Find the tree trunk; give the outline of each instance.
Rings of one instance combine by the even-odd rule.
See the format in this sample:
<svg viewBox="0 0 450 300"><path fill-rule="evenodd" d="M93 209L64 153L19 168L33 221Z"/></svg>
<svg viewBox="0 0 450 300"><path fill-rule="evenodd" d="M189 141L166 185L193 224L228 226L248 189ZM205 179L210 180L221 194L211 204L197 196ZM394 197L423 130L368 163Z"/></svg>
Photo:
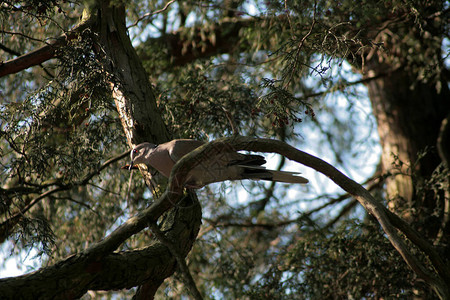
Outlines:
<svg viewBox="0 0 450 300"><path fill-rule="evenodd" d="M444 197L440 197L434 192L427 192L418 194L418 187L426 180L430 179L434 171L442 161L437 151L438 141L442 123L450 111L450 94L447 83L442 77L437 81L426 81L418 80L418 76L410 66L398 68L377 79L372 80L367 83L370 98L378 126L378 131L382 148L382 170L386 176L386 196L390 208L411 223L422 224L417 227L430 238L435 238L443 217ZM373 56L367 65L369 69L367 73L370 78L386 70L393 70L394 66L380 61L394 61L393 57L388 57L392 52L387 51ZM440 91L435 87L440 86Z"/></svg>
<svg viewBox="0 0 450 300"><path fill-rule="evenodd" d="M157 107L155 95L147 74L127 34L125 11L125 6L115 6L109 1L101 1L99 12L99 32L106 58L110 60L111 64L105 66L116 79L113 86L113 96L129 146L133 146L143 142L161 143L170 140L170 136ZM139 287L135 299L148 299L153 297L160 284L176 270L170 267L170 272L152 277L145 283ZM192 230L190 235L181 234L172 239L178 245L186 245L184 249L180 249L185 257L189 252L196 238L201 222L201 208L195 220L196 227ZM189 214L191 212L173 208L161 224L161 226L170 228L174 224L170 221L179 213ZM152 186L152 176L148 170L141 169L141 172L148 187ZM192 192L185 196L185 200L198 205L196 194ZM167 260L161 260L161 265L167 264ZM178 220L173 223L178 224ZM174 260L173 255L170 260Z"/></svg>
<svg viewBox="0 0 450 300"><path fill-rule="evenodd" d="M153 89L149 81L149 78L127 34L127 30L125 22L125 6L113 6L109 1L100 1L99 18L99 31L105 57L105 67L113 76L113 95L120 118L122 122L123 128L130 146L145 142L163 143L169 140L169 134L156 105L156 101Z"/></svg>

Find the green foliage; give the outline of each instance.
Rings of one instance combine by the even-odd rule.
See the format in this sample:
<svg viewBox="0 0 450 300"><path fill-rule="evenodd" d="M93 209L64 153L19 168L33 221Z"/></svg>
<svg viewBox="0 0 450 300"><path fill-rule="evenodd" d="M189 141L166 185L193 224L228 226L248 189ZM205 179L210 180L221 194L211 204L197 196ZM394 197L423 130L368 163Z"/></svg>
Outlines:
<svg viewBox="0 0 450 300"><path fill-rule="evenodd" d="M34 0L29 0L27 1L2 1L2 7L5 11L9 11L14 13L18 11L29 15L38 19L41 18L45 18L53 14L55 7L61 13L60 2L61 1L55 0L40 1Z"/></svg>
<svg viewBox="0 0 450 300"><path fill-rule="evenodd" d="M204 71L185 69L180 76L181 80L174 89L166 91L162 96L160 106L164 107L165 118L172 129L174 136L182 136L199 137L206 134L214 136L222 136L225 132L232 133L231 124L228 118L232 118L232 122L235 122L239 128L245 128L249 130L254 127L251 112L257 102L257 98L253 91L246 85L238 82L227 82L226 85L223 81L213 79L209 79L204 75ZM202 133L197 130L200 128L208 128L208 131Z"/></svg>
<svg viewBox="0 0 450 300"><path fill-rule="evenodd" d="M286 284L286 290L294 289L306 299L345 299L352 298L356 299L377 297L384 298L402 298L412 296L411 286L414 281L414 275L402 262L401 256L396 252L377 226L362 224L358 222L351 221L341 225L332 235L324 235L319 232L311 232L303 238L299 239L293 251L287 255L287 266L291 274ZM301 281L298 285L293 284L297 280Z"/></svg>
<svg viewBox="0 0 450 300"><path fill-rule="evenodd" d="M5 216L12 212L14 207L23 208L33 202L41 193L55 189L69 190L54 193L33 208L30 216L22 220L16 228L16 238L26 247L35 246L34 242L40 242L42 250L49 254L49 244L54 238L52 230L60 237L67 235L70 228L97 228L88 234L92 237L85 239L64 241L65 246L51 254L55 256L65 256L69 253L80 250L79 246L89 240L97 240L116 219L111 218L106 222L100 218L92 218L92 213L108 208L111 195L108 190L118 183L110 173L108 182L102 183L101 179L94 180L89 187L80 186L88 174L95 173L104 159L125 150L124 139L109 92L108 84L112 81L106 75L86 45L93 43L87 32L80 41L75 41L60 54L60 63L57 70L58 76L20 102L2 103L0 117L2 144L0 152L2 169L8 171L0 173L1 181L6 183L7 201L14 206L6 205L2 211ZM99 201L105 196L106 207ZM8 188L13 188L15 192L9 192ZM111 149L110 144L118 145Z"/></svg>
<svg viewBox="0 0 450 300"><path fill-rule="evenodd" d="M229 226L203 237L190 254L191 269L209 299L235 299L239 298L254 299L322 299L403 298L412 296L412 287L415 281L415 277L411 270L403 263L402 259L375 224L364 223L354 220L349 220L336 228L333 232L325 233L301 222L290 228L263 228L253 227L245 228ZM208 261L207 257L215 257Z"/></svg>

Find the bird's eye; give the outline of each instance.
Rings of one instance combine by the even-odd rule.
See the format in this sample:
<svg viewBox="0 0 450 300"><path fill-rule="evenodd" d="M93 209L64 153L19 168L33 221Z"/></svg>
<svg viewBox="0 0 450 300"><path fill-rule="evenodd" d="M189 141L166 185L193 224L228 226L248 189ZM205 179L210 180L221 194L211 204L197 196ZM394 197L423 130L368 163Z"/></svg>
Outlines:
<svg viewBox="0 0 450 300"><path fill-rule="evenodd" d="M137 149L133 149L132 152L134 154L138 153L138 150Z"/></svg>

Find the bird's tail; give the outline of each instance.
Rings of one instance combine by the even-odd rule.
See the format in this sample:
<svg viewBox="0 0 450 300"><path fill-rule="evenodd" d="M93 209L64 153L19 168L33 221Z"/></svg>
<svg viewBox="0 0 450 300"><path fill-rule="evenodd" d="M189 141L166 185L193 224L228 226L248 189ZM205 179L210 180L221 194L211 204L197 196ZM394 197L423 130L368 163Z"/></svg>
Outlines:
<svg viewBox="0 0 450 300"><path fill-rule="evenodd" d="M305 177L298 176L298 172L279 171L273 170L268 170L263 167L257 166L252 166L244 165L246 166L240 165L243 169L242 177L246 179L261 180L265 180L281 182L288 183L296 183L305 184L309 182Z"/></svg>
<svg viewBox="0 0 450 300"><path fill-rule="evenodd" d="M303 177L297 175L301 173L295 172L280 171L272 170L268 170L272 175L272 180L274 181L288 183L296 183L305 184L309 182L309 180Z"/></svg>

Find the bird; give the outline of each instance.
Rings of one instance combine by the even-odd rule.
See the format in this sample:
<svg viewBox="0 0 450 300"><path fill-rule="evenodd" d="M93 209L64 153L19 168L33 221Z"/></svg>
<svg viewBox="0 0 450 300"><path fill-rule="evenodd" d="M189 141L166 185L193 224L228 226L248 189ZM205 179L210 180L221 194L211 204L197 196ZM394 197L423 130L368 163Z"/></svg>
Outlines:
<svg viewBox="0 0 450 300"><path fill-rule="evenodd" d="M309 182L305 177L298 176L299 172L292 172L272 170L267 169L262 165L266 163L265 158L260 155L239 153L235 151L228 152L215 153L209 157L202 157L202 161L189 172L186 178L185 186L189 188L201 188L211 183L229 180L241 180L245 179L256 180L264 180L288 183L305 184ZM142 164L152 167L164 176L168 178L174 165L185 155L205 144L205 142L191 139L176 139L159 145L147 142L136 145L130 152L131 162L129 166L130 171L135 165Z"/></svg>

